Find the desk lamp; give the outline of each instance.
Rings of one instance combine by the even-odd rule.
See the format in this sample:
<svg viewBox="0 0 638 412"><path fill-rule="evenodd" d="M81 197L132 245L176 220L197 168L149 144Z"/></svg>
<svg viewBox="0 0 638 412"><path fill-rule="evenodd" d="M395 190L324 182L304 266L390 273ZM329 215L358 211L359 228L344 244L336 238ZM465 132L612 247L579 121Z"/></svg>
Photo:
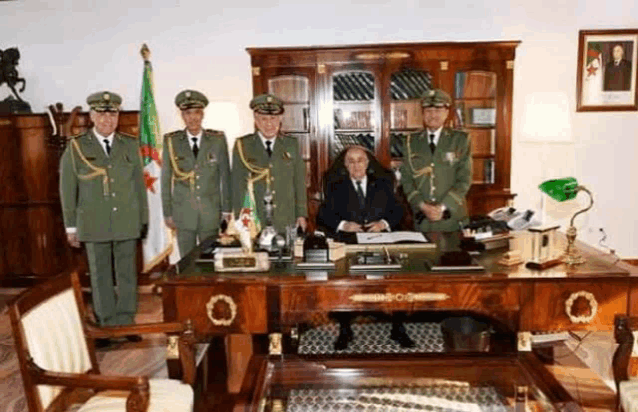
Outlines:
<svg viewBox="0 0 638 412"><path fill-rule="evenodd" d="M570 225L566 232L568 244L562 259L565 263L572 265L584 263L585 260L579 252L575 249L574 243L577 235L577 231L574 225L574 220L578 215L587 211L593 206L593 197L590 191L583 186L579 185L576 179L572 177L548 180L539 185L539 189L556 201L561 202L575 198L580 191L586 192L589 196L590 200L590 204L585 208L576 212L572 217L570 221Z"/></svg>

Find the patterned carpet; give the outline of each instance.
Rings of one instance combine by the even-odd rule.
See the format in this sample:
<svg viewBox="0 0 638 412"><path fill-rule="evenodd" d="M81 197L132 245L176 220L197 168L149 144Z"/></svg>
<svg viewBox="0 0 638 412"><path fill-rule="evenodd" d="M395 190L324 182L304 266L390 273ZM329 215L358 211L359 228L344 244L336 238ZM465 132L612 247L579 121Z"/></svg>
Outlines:
<svg viewBox="0 0 638 412"><path fill-rule="evenodd" d="M441 385L422 387L393 387L363 388L355 390L331 389L297 389L291 390L287 397L285 408L287 412L336 411L387 412L418 411L464 412L475 411L503 412L508 411L507 401L492 387L472 387L457 385Z"/></svg>
<svg viewBox="0 0 638 412"><path fill-rule="evenodd" d="M444 346L443 337L439 323L404 323L407 333L415 342L415 348L403 348L397 343L390 339L390 335L392 324L388 322L373 322L375 323L352 324L352 330L354 334L354 339L344 351L334 351L334 343L339 333L339 326L335 323L317 326L301 334L299 348L299 354L312 355L340 353L407 353L444 352Z"/></svg>

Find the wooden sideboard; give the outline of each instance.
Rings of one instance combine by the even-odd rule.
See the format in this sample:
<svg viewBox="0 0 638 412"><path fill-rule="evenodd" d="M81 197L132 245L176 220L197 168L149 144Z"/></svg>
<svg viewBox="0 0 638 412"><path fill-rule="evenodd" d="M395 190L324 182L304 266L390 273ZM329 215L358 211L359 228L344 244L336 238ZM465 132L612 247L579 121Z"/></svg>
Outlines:
<svg viewBox="0 0 638 412"><path fill-rule="evenodd" d="M85 266L82 251L70 248L66 241L58 190L58 173L60 149L64 144L64 138L55 135L47 113L0 116L0 123L0 178L2 182L0 186L0 285L30 284L61 272L75 265ZM138 111L121 112L118 130L134 135L138 134ZM69 127L70 135L78 134L92 127L87 113L79 113ZM70 112L58 115L59 126L69 120Z"/></svg>

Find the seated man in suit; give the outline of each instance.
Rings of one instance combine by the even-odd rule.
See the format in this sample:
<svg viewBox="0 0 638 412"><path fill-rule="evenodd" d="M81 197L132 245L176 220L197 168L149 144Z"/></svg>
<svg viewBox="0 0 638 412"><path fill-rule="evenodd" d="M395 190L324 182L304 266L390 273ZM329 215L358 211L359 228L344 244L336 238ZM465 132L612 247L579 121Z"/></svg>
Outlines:
<svg viewBox="0 0 638 412"><path fill-rule="evenodd" d="M389 231L396 228L400 222L403 212L401 205L395 199L392 179L384 176L376 176L369 172L370 158L375 158L362 147L358 146L352 146L347 149L344 159L344 164L348 174L335 179L329 179L326 188L326 199L318 213L316 226L326 228L334 236L340 233L373 232ZM348 344L353 338L350 322L353 315L349 313L332 314L340 322L340 333L335 343L335 350L342 350L347 348ZM407 334L402 321L405 315L397 313L392 316L393 321L391 337L403 347L413 347L414 343Z"/></svg>

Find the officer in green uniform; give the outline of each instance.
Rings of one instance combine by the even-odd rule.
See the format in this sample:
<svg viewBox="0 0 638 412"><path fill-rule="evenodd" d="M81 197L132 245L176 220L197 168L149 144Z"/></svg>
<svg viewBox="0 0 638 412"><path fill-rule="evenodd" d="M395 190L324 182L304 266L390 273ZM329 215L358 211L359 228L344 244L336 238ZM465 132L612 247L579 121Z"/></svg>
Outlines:
<svg viewBox="0 0 638 412"><path fill-rule="evenodd" d="M460 229L460 225L467 222L467 207L465 198L471 184L472 161L470 141L466 132L443 127L448 116L451 99L447 93L439 89L427 91L422 100L424 130L410 135L404 141L404 160L400 170L403 189L414 213L416 228L423 232L452 232Z"/></svg>
<svg viewBox="0 0 638 412"><path fill-rule="evenodd" d="M298 140L294 137L285 135L280 132L284 109L282 100L273 95L266 94L257 96L251 100L249 107L253 110L256 132L237 139L233 151L232 183L233 187L233 208L237 217L244 204L245 197L252 186L258 218L263 224L267 221L264 200L267 190L271 191L274 206L272 223L278 233L285 233L286 226L295 225L305 230L307 226L307 211L305 179L305 165L300 153Z"/></svg>
<svg viewBox="0 0 638 412"><path fill-rule="evenodd" d="M90 109L90 117L94 125L93 129L70 139L61 160L60 171L60 193L65 227L69 243L76 248L84 241L87 252L92 289L93 305L97 320L102 325L120 325L133 323L137 305L137 284L136 249L137 238L144 237L148 226L148 207L138 140L134 137L116 132L122 98L115 93L104 91L89 95L87 99ZM140 336L128 336L129 340L138 341ZM117 285L117 295L113 281L113 268Z"/></svg>
<svg viewBox="0 0 638 412"><path fill-rule="evenodd" d="M186 128L166 134L164 138L162 172L162 201L164 217L168 227L177 230L178 245L181 256L185 256L196 246L198 237L200 242L209 237L217 235L223 218L228 220L231 216L230 181L230 169L226 137L224 132L202 128L204 109L208 104L206 96L196 90L184 90L176 95L175 104L180 109Z"/></svg>

